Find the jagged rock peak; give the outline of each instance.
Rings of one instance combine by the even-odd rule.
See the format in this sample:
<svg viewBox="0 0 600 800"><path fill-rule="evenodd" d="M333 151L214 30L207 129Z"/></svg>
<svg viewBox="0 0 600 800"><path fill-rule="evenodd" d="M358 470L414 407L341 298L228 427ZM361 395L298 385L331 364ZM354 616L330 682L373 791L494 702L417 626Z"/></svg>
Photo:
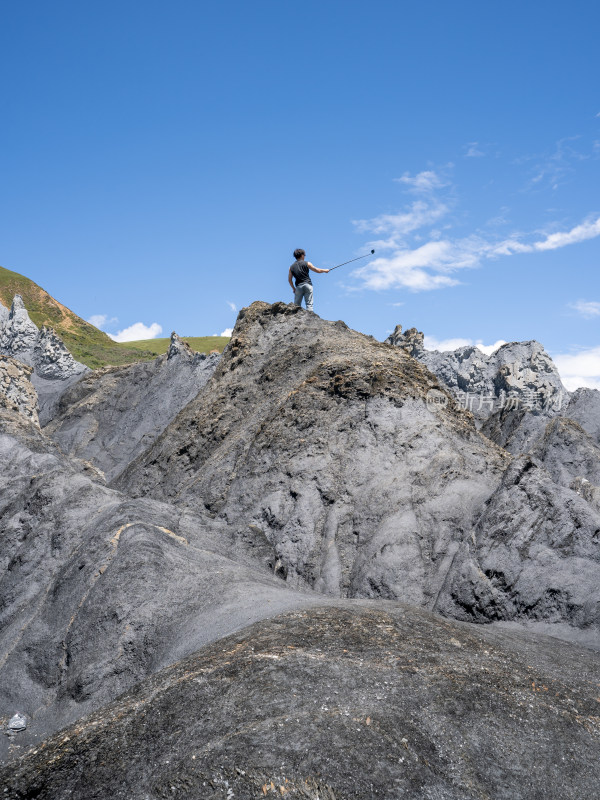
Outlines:
<svg viewBox="0 0 600 800"><path fill-rule="evenodd" d="M14 298L8 316L5 320L0 331L0 351L7 355L14 357L32 366L32 357L38 331L37 327L31 320L23 302L21 295L16 294Z"/></svg>
<svg viewBox="0 0 600 800"><path fill-rule="evenodd" d="M87 367L76 361L62 341L52 328L43 327L40 331L30 318L21 296L17 294L13 300L10 312L6 318L0 317L0 353L13 358L34 368L33 379L37 377L53 380L64 380L87 371Z"/></svg>
<svg viewBox="0 0 600 800"><path fill-rule="evenodd" d="M170 344L167 353L167 360L170 360L175 357L182 355L192 358L194 357L194 353L188 343L182 340L174 330L171 334Z"/></svg>
<svg viewBox="0 0 600 800"><path fill-rule="evenodd" d="M52 328L43 326L38 335L35 343L33 361L36 374L45 378L62 380L87 371L86 366L76 361L70 352Z"/></svg>
<svg viewBox="0 0 600 800"><path fill-rule="evenodd" d="M37 394L30 381L30 376L33 371L32 367L24 364L8 356L0 355L0 407L16 412L38 425L38 401Z"/></svg>
<svg viewBox="0 0 600 800"><path fill-rule="evenodd" d="M0 301L0 336L1 338L3 325L8 319L10 312L8 308Z"/></svg>
<svg viewBox="0 0 600 800"><path fill-rule="evenodd" d="M424 334L413 327L402 333L402 325L397 325L392 333L385 341L390 344L401 347L407 351L411 355L415 357L424 350Z"/></svg>
<svg viewBox="0 0 600 800"><path fill-rule="evenodd" d="M475 345L464 346L453 351L439 351L425 350L423 346L423 334L412 328L404 333L398 325L386 342L401 347L427 366L453 393L459 402L481 419L487 419L490 415L504 408L507 402L520 403L533 410L556 413L568 402L569 394L563 385L555 365L540 343L536 341L515 342L504 344L488 356Z"/></svg>

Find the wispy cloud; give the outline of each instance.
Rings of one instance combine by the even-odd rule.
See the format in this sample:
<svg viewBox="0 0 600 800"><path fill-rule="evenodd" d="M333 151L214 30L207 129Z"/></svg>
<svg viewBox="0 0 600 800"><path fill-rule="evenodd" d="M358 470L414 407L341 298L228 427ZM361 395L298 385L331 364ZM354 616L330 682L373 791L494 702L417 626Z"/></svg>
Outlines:
<svg viewBox="0 0 600 800"><path fill-rule="evenodd" d="M556 354L552 356L559 372L563 383L570 392L581 387L600 389L600 346L584 349L577 352L564 354Z"/></svg>
<svg viewBox="0 0 600 800"><path fill-rule="evenodd" d="M153 323L148 326L141 322L137 322L114 335L108 334L114 341L120 342L124 342L151 339L158 337L162 332L162 327L157 323Z"/></svg>
<svg viewBox="0 0 600 800"><path fill-rule="evenodd" d="M588 319L600 316L600 302L580 300L574 303L570 303L569 306L584 318Z"/></svg>
<svg viewBox="0 0 600 800"><path fill-rule="evenodd" d="M485 156L485 153L481 150L479 146L479 142L470 142L466 147L467 151L464 157L471 158L477 158Z"/></svg>
<svg viewBox="0 0 600 800"><path fill-rule="evenodd" d="M96 314L91 316L87 320L87 322L96 327L100 329L107 325L113 324L118 322L118 318L114 317L109 319L107 314Z"/></svg>
<svg viewBox="0 0 600 800"><path fill-rule="evenodd" d="M406 210L397 214L384 214L369 220L358 220L353 223L359 232L371 232L377 234L388 234L391 238L384 240L380 240L376 243L380 249L394 246L399 237L402 237L419 229L432 224L447 214L449 209L445 203L436 200L432 201L416 200Z"/></svg>
<svg viewBox="0 0 600 800"><path fill-rule="evenodd" d="M484 345L482 340L477 340L462 338L453 338L440 340L433 336L425 335L424 340L424 346L426 350L449 351L468 346L475 346L486 355L490 355L501 346L507 343L505 340L499 340L492 344L488 345Z"/></svg>
<svg viewBox="0 0 600 800"><path fill-rule="evenodd" d="M485 260L527 253L550 251L600 236L600 217L586 220L567 231L552 232L535 239L535 234L524 235L516 234L508 237L495 239L478 234L456 239L445 239L430 241L423 245L408 247L401 241L407 229L401 214L396 217L389 215L383 223L381 216L362 223L363 229L380 233L383 224L387 226L385 230L389 235L383 247L379 242L379 249L392 249L390 256L380 256L352 273L367 288L378 290L403 287L417 292L456 285L460 281L453 275L461 269L477 267ZM400 234L394 229L394 218L399 220Z"/></svg>
<svg viewBox="0 0 600 800"><path fill-rule="evenodd" d="M556 142L553 150L547 152L518 159L516 163L530 163L530 177L524 189L526 191L533 191L543 189L555 190L564 183L575 170L574 164L589 158L589 153L582 151L573 144L582 137L576 136L562 138Z"/></svg>
<svg viewBox="0 0 600 800"><path fill-rule="evenodd" d="M227 304L233 312L237 312L238 309L237 308L236 304L230 301L226 301Z"/></svg>
<svg viewBox="0 0 600 800"><path fill-rule="evenodd" d="M415 176L411 176L410 173L406 173L401 177L394 180L408 187L412 192L420 194L426 194L438 189L445 187L449 184L445 179L433 170L427 170L416 174Z"/></svg>

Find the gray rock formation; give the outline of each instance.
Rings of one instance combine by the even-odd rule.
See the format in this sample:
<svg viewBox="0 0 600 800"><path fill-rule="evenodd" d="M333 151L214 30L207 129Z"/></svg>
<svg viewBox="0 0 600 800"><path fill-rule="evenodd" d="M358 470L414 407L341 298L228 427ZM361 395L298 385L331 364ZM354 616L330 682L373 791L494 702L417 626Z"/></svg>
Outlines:
<svg viewBox="0 0 600 800"><path fill-rule="evenodd" d="M14 410L36 424L39 424L38 417L38 402L37 395L30 381L32 368L9 357L0 355L0 407L9 410Z"/></svg>
<svg viewBox="0 0 600 800"><path fill-rule="evenodd" d="M9 309L5 307L3 303L0 300L0 336L3 329L4 325L8 319L10 313Z"/></svg>
<svg viewBox="0 0 600 800"><path fill-rule="evenodd" d="M556 483L569 488L575 478L583 478L600 487L600 447L578 423L567 417L556 417L547 424L543 433L534 443L530 451L531 455L546 468Z"/></svg>
<svg viewBox="0 0 600 800"><path fill-rule="evenodd" d="M221 800L287 797L314 800L413 798L444 800L480 800L484 798L519 800L579 800L596 797L600 776L597 687L600 677L598 658L593 653L543 637L449 623L431 614L395 604L368 605L346 602L290 613L252 626L155 675L112 704L49 740L0 774L6 800L103 800L110 797Z"/></svg>
<svg viewBox="0 0 600 800"><path fill-rule="evenodd" d="M451 402L434 414L427 405L428 392L441 385L400 347L382 345L347 329L342 323L329 323L285 305L255 304L241 313L229 347L206 390L188 405L148 451L131 464L114 485L134 496L149 495L194 512L207 509L240 535L249 528L260 530L273 546L291 586L307 585L332 596L393 598L478 621L531 619L557 625L556 634L579 637L583 629L595 643L599 620L580 605L599 593L594 532L600 526L595 509L570 487L575 477L597 480L596 445L575 423L552 424L536 450L538 481L529 495L513 481L510 455L476 431L472 416ZM508 534L531 542L518 578L508 585L509 602L484 604L481 614L464 610L478 607L472 599L489 580L480 576L491 542ZM583 516L590 546L550 560L551 542L575 533ZM579 587L569 602L558 606L540 599L566 589L579 569ZM514 409L516 422L540 418L533 440L546 430L550 417L520 408ZM457 581L470 599L462 605L455 597ZM553 371L543 370L543 386L553 386ZM545 503L552 501L552 512L546 520ZM517 345L506 353L530 351ZM545 362L537 347L532 352ZM521 553L515 544L510 553Z"/></svg>
<svg viewBox="0 0 600 800"><path fill-rule="evenodd" d="M571 396L568 404L564 410L564 415L578 422L587 433L600 445L600 391L596 389L580 388L575 391Z"/></svg>
<svg viewBox="0 0 600 800"><path fill-rule="evenodd" d="M252 798L285 795L309 798L417 797L456 800L485 797L578 799L594 796L600 775L597 699L599 653L538 634L544 632L600 649L600 501L596 394L574 393L566 412L538 413L520 405L475 418L452 395L465 375L487 388L492 384L553 397L561 390L540 346L515 345L492 364L441 357L456 384L452 392L419 360L421 334L397 331L393 347L284 303L256 303L242 311L223 357L197 357L174 335L169 352L154 362L87 374L63 395L55 422L42 428L7 404L0 419L0 723L22 713L27 727L0 737L0 752L12 762L1 777L7 798ZM48 741L46 736L77 723Z"/></svg>
<svg viewBox="0 0 600 800"><path fill-rule="evenodd" d="M16 413L0 411L0 532L0 718L22 712L28 719L27 730L14 740L0 735L0 753L18 755L19 750L107 702L147 675L197 650L200 646L251 623L290 608L312 605L318 597L289 591L281 579L273 574L274 558L266 541L234 541L223 528L216 529L210 519L185 513L150 499L133 501L102 485L92 469L82 470L82 464L68 459L32 424Z"/></svg>
<svg viewBox="0 0 600 800"><path fill-rule="evenodd" d="M38 394L38 398L40 421L42 425L50 419L63 392L89 370L86 366L76 361L52 328L43 327L40 331L30 318L20 295L15 295L9 315L0 316L0 354L12 357L33 368L31 381Z"/></svg>
<svg viewBox="0 0 600 800"><path fill-rule="evenodd" d="M580 632L573 637L600 649L600 512L587 501L577 481L573 491L555 484L547 471L525 455L514 461L506 472L500 485L488 502L477 523L471 540L465 540L447 579L446 591L441 593L436 608L441 612L460 619L480 621L515 619L560 624L567 622Z"/></svg>
<svg viewBox="0 0 600 800"><path fill-rule="evenodd" d="M0 354L9 355L33 367L33 356L38 336L39 330L30 319L20 295L15 295L9 314L5 319L0 330Z"/></svg>
<svg viewBox="0 0 600 800"><path fill-rule="evenodd" d="M455 398L479 420L485 420L493 413L506 406L531 408L553 415L566 404L569 396L551 359L540 343L534 341L507 343L488 356L474 346L466 346L453 351L442 352L425 350L423 345L424 335L413 328L403 334L401 326L396 326L394 332L386 341L405 350L424 364L454 394Z"/></svg>
<svg viewBox="0 0 600 800"><path fill-rule="evenodd" d="M421 605L433 605L459 543L470 531L474 514L499 484L508 457L475 430L471 418L452 403L436 414L427 409L427 390L438 386L435 378L399 348L390 347L348 329L343 323L330 323L290 305L256 303L241 312L232 338L208 387L187 406L154 444L121 475L114 485L133 496L149 495L191 511L208 509L241 535L250 528L259 530L273 544L291 585L307 585L327 594L395 598Z"/></svg>
<svg viewBox="0 0 600 800"><path fill-rule="evenodd" d="M194 352L173 332L168 353L151 362L137 363L123 367L109 367L91 372L63 393L52 421L46 428L46 433L56 441L64 452L91 462L104 472L108 481L112 480L135 458L150 446L187 403L197 396L212 375L220 358L219 354L205 355Z"/></svg>
<svg viewBox="0 0 600 800"><path fill-rule="evenodd" d="M56 334L53 329L43 326L36 338L33 355L33 365L37 376L50 380L64 380L87 371L86 367L75 360L60 338Z"/></svg>

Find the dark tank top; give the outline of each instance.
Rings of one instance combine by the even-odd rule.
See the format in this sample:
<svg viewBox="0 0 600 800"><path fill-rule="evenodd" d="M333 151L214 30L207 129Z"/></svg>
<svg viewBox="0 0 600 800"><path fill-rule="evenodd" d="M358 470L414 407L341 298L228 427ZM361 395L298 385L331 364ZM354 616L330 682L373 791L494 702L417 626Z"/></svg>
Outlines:
<svg viewBox="0 0 600 800"><path fill-rule="evenodd" d="M291 266L292 275L295 279L297 287L302 284L312 284L309 274L308 262L304 261L296 261Z"/></svg>

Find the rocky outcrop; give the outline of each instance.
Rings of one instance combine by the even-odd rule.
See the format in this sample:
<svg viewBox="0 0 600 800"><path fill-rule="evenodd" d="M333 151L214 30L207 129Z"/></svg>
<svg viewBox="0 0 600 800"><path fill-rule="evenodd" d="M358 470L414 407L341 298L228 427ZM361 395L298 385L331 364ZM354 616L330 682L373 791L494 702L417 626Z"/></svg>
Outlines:
<svg viewBox="0 0 600 800"><path fill-rule="evenodd" d="M7 356L0 356L0 407L15 412L38 425L38 402L37 395L30 381L32 368Z"/></svg>
<svg viewBox="0 0 600 800"><path fill-rule="evenodd" d="M166 427L189 402L194 399L207 383L219 362L220 354L206 355L195 352L173 332L168 353L151 362L142 362L118 368L108 367L90 373L63 393L51 423L46 428L46 432L67 453L91 462L103 472L110 483L126 466L151 445Z"/></svg>
<svg viewBox="0 0 600 800"><path fill-rule="evenodd" d="M206 390L197 396L156 441L114 484L129 495L150 495L188 510L208 509L241 536L249 529L257 529L273 544L290 585L309 586L330 595L396 598L422 606L434 603L458 545L470 530L472 517L498 485L508 457L477 432L470 417L451 402L437 414L427 408L427 391L440 386L433 375L399 348L393 348L348 329L342 322L330 323L289 305L256 303L240 313L233 336Z"/></svg>
<svg viewBox="0 0 600 800"><path fill-rule="evenodd" d="M65 457L33 424L17 414L0 411L0 533L0 719L8 719L18 712L27 716L27 729L14 739L0 736L0 756L18 755L19 748L35 742L112 699L144 677L198 649L202 645L253 622L291 608L309 606L319 598L290 591L274 572L274 558L266 540L237 541L205 516L188 514L150 499L133 501L101 484L92 471Z"/></svg>
<svg viewBox="0 0 600 800"><path fill-rule="evenodd" d="M465 620L523 620L561 624L567 622L580 632L579 639L600 649L600 512L587 502L576 482L575 491L556 485L546 471L526 455L514 461L506 472L500 485L488 502L476 525L471 541L465 540L449 574L445 591L441 593L436 608L446 614Z"/></svg>
<svg viewBox="0 0 600 800"><path fill-rule="evenodd" d="M477 431L472 416L450 400L442 408L427 403L432 390L446 397L434 377L401 347L382 345L336 324L281 304L255 304L240 314L232 340L206 391L189 404L149 450L132 463L115 484L128 494L154 496L188 510L208 510L241 536L248 529L259 530L274 547L288 582L334 596L394 598L479 622L531 618L561 625L557 634L578 636L581 628L598 631L600 620L582 610L585 597L596 597L598 580L594 542L564 558L548 558L553 538L574 535L583 514L588 535L593 538L597 513L569 486L577 476L596 481L595 446L573 422L551 426L536 455L538 482L530 494L512 485L511 456ZM506 590L511 602L485 603L477 613L466 610L476 608L485 569L493 570L485 548L508 534L534 543L522 558L517 544L509 551L527 564ZM530 603L531 596L543 597L568 586L579 568L579 588L568 604ZM518 407L513 410L516 429L526 420L536 420L532 440L544 432L551 417ZM457 585L470 599L462 604L454 597ZM553 502L549 519L543 510L545 502Z"/></svg>
<svg viewBox="0 0 600 800"><path fill-rule="evenodd" d="M105 797L121 793L133 798L290 796L331 798L375 796L573 798L592 796L598 781L597 653L534 633L539 630L600 649L600 487L594 413L587 422L516 406L477 420L418 358L420 332L398 333L392 347L291 305L256 303L241 312L223 357L199 357L173 334L169 352L154 362L85 375L63 395L55 421L41 430L25 415L0 408L0 719L6 728L0 749L13 762L2 777L9 798ZM538 350L525 347L514 370L489 372L507 382L513 373L523 395L538 371L546 388L554 385ZM575 393L569 405L583 420L597 397ZM484 385L489 376L483 367L472 372ZM95 467L105 470L112 484L106 487ZM46 736L77 723L49 741Z"/></svg>
<svg viewBox="0 0 600 800"><path fill-rule="evenodd" d="M580 388L575 391L571 396L568 404L563 412L564 416L568 417L579 423L586 432L593 438L596 443L600 444L600 391L596 389Z"/></svg>
<svg viewBox="0 0 600 800"><path fill-rule="evenodd" d="M378 606L345 602L286 614L254 625L153 676L110 705L52 738L0 774L6 800L127 797L136 800L151 798L302 798L306 800L335 800L343 798L434 798L438 800L480 800L484 798L579 800L596 796L600 777L597 687L600 670L596 654L548 638L456 624L416 609L389 604Z"/></svg>
<svg viewBox="0 0 600 800"><path fill-rule="evenodd" d="M33 366L33 356L39 332L37 327L30 319L20 295L15 295L9 314L5 318L0 329L0 353L16 358L26 364Z"/></svg>
<svg viewBox="0 0 600 800"><path fill-rule="evenodd" d="M10 312L8 308L0 301L0 336L3 329L4 325L8 319Z"/></svg>
<svg viewBox="0 0 600 800"><path fill-rule="evenodd" d="M395 346L401 347L412 356L417 358L425 351L424 344L424 334L415 328L411 328L403 333L401 325L397 325L392 333L386 340L386 342Z"/></svg>
<svg viewBox="0 0 600 800"><path fill-rule="evenodd" d="M31 320L20 295L15 295L10 312L4 319L0 315L0 354L14 358L34 369L30 379L37 392L40 417L40 421L43 425L51 418L62 392L90 370L86 366L76 361L60 339L51 328L43 327L40 331Z"/></svg>
<svg viewBox="0 0 600 800"><path fill-rule="evenodd" d="M44 326L36 338L33 355L33 365L36 373L39 377L51 380L64 380L87 371L86 367L75 360L64 344L52 329Z"/></svg>
<svg viewBox="0 0 600 800"><path fill-rule="evenodd" d="M547 424L543 433L534 443L530 451L531 455L545 467L556 483L569 488L575 478L583 478L595 485L600 486L600 447L578 423L567 417L556 417Z"/></svg>
<svg viewBox="0 0 600 800"><path fill-rule="evenodd" d="M444 352L424 350L424 335L413 328L403 334L401 326L397 326L394 332L386 341L405 350L424 364L435 374L444 386L449 388L459 403L474 414L475 418L482 421L501 409L522 407L553 415L567 404L569 396L551 359L541 344L535 341L507 343L488 356L475 346L465 346L453 351Z"/></svg>

